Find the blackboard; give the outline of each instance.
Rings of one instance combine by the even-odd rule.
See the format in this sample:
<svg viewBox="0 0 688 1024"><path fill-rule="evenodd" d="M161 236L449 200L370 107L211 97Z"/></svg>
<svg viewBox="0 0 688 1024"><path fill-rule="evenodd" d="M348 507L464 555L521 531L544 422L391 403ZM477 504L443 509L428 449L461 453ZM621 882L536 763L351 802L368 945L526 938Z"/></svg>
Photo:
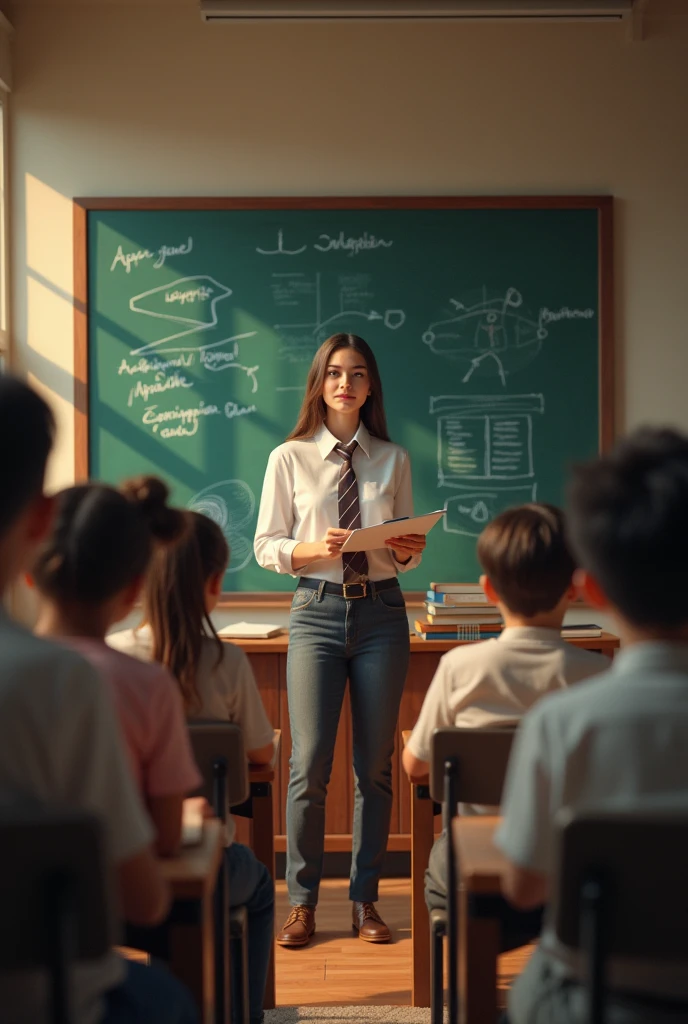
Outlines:
<svg viewBox="0 0 688 1024"><path fill-rule="evenodd" d="M540 198L290 199L91 199L75 201L75 329L77 474L115 482L134 473L155 471L170 482L176 502L205 511L221 522L232 548L232 564L224 582L229 593L292 590L294 580L262 570L253 559L252 542L267 456L294 425L310 360L319 343L337 330L359 333L373 346L381 368L391 437L411 452L416 511L447 507L446 523L434 531L421 567L401 578L406 590L423 591L431 579L476 579L475 540L485 522L505 506L535 499L561 503L568 465L605 447L613 433L611 198L605 197Z"/></svg>

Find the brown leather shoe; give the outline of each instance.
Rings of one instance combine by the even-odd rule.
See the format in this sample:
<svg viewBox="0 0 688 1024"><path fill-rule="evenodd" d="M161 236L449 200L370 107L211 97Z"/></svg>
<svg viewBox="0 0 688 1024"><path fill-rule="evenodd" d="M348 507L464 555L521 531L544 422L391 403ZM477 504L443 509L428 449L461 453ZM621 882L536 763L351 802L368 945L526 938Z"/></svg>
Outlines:
<svg viewBox="0 0 688 1024"><path fill-rule="evenodd" d="M307 945L315 931L315 906L297 905L292 907L290 913L281 930L276 937L276 942L285 947L302 947Z"/></svg>
<svg viewBox="0 0 688 1024"><path fill-rule="evenodd" d="M353 902L352 908L353 918L353 928L358 934L359 938L365 941L375 943L385 943L391 941L391 932L380 916L372 902Z"/></svg>

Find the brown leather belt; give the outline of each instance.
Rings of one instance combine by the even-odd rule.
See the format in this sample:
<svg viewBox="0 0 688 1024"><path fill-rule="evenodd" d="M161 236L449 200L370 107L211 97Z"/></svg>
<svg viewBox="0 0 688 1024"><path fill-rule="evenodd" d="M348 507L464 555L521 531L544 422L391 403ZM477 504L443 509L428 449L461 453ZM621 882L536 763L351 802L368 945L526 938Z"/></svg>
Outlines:
<svg viewBox="0 0 688 1024"><path fill-rule="evenodd" d="M355 583L339 584L325 581L315 578L301 577L298 582L298 587L315 590L320 590L322 585L322 593L343 597L347 599L357 599L369 596L374 597L376 592L399 587L399 583L396 577L375 581L367 580Z"/></svg>

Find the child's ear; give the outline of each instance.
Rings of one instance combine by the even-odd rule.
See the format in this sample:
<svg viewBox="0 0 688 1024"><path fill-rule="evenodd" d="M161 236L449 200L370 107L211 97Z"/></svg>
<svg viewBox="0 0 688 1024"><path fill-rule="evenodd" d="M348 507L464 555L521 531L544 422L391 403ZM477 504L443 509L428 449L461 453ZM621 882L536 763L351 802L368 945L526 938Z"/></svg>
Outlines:
<svg viewBox="0 0 688 1024"><path fill-rule="evenodd" d="M484 574L479 577L479 582L489 602L496 605L500 600L499 596L493 586L488 576Z"/></svg>
<svg viewBox="0 0 688 1024"><path fill-rule="evenodd" d="M219 597L222 592L222 586L224 575L224 573L216 573L208 580L208 592L214 597Z"/></svg>
<svg viewBox="0 0 688 1024"><path fill-rule="evenodd" d="M599 610L604 610L610 607L610 603L605 593L596 579L589 573L585 570L579 568L574 574L574 584L577 591L590 606Z"/></svg>
<svg viewBox="0 0 688 1024"><path fill-rule="evenodd" d="M43 541L50 531L55 513L56 506L55 497L42 494L34 500L28 512L27 517L26 537L33 544L38 544Z"/></svg>
<svg viewBox="0 0 688 1024"><path fill-rule="evenodd" d="M137 576L124 590L122 594L122 603L127 609L126 615L133 608L139 598L143 586L144 580L144 576Z"/></svg>

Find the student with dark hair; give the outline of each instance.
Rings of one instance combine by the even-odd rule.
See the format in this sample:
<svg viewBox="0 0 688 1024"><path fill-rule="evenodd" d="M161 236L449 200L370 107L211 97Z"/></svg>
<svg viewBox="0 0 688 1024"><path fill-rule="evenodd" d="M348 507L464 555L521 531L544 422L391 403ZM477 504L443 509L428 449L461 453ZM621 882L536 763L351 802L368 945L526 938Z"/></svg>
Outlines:
<svg viewBox="0 0 688 1024"><path fill-rule="evenodd" d="M299 578L291 608L287 682L292 746L287 804L287 885L292 909L276 941L290 947L306 946L313 935L324 851L325 803L342 705L348 679L352 715L353 761L356 783L350 888L353 928L365 942L389 942L391 934L375 906L392 811L392 756L396 725L409 659L409 627L397 574L418 566L426 537L411 534L392 538L382 550L342 554L342 546L352 529L412 515L413 507L409 453L390 441L386 423L381 380L373 352L364 340L352 334L335 334L317 350L307 378L306 392L295 428L285 442L271 453L266 471L254 544L257 562L265 568Z"/></svg>
<svg viewBox="0 0 688 1024"><path fill-rule="evenodd" d="M524 713L545 695L603 671L608 667L608 658L581 649L563 640L560 631L566 609L574 591L572 578L576 564L567 544L564 517L559 508L544 504L528 504L504 511L487 525L478 539L477 554L484 573L480 580L489 600L500 608L505 626L499 638L457 647L442 657L421 709L420 716L402 756L404 768L412 778L428 774L433 730L440 727L495 728L516 725ZM446 908L446 835L442 834L433 847L426 876L426 899L429 909ZM512 915L510 946L518 945L517 936L524 930L525 922ZM481 811L496 813L497 808L473 808L463 805L462 813Z"/></svg>
<svg viewBox="0 0 688 1024"><path fill-rule="evenodd" d="M81 484L58 493L53 529L40 550L33 569L33 577L41 595L41 610L36 632L74 648L95 666L110 686L133 771L154 826L158 853L164 857L175 853L181 840L183 799L202 782L193 759L185 723L182 701L174 678L164 667L147 665L106 645L106 632L130 613L140 593L146 570L156 548L174 542L185 529L184 514L167 506L168 487L156 477L140 477L124 483L119 490L103 484Z"/></svg>
<svg viewBox="0 0 688 1024"><path fill-rule="evenodd" d="M112 634L107 640L113 647L147 661L159 662L174 675L178 683L187 717L235 722L241 727L249 760L255 763L269 763L273 752L273 728L267 718L247 656L239 647L220 641L210 617L219 597L231 553L220 527L208 517L189 511L183 513L187 528L179 543L156 551L144 588L144 626ZM246 905L249 923L249 1005L252 1024L262 1021L265 985L273 939L274 889L269 871L246 846L233 842L234 824L230 818L227 857L231 906ZM239 973L242 964L233 961L233 970Z"/></svg>
<svg viewBox="0 0 688 1024"><path fill-rule="evenodd" d="M688 813L688 562L688 535L685 528L688 503L688 439L674 431L644 428L621 441L610 454L575 468L569 492L570 537L582 568L580 583L590 604L615 614L625 644L608 671L593 681L544 699L524 718L513 750L503 800L503 822L495 840L509 861L503 884L505 896L522 909L547 901L555 864L553 819L560 808L634 810L671 809ZM551 923L546 919L540 944L509 995L509 1014L513 1024L583 1024L588 1020L578 959L557 942ZM609 1020L633 1024L659 1024L688 1019L688 975L685 962L664 957L661 962L628 961L611 965L610 975L614 989L607 1010Z"/></svg>
<svg viewBox="0 0 688 1024"><path fill-rule="evenodd" d="M54 502L43 494L45 466L52 444L55 423L47 405L28 386L12 378L0 375L0 437L13 440L0 446L0 729L0 787L6 800L79 808L98 813L104 824L116 901L125 917L134 924L151 925L160 922L168 912L169 894L152 849L153 832L132 780L105 686L93 668L77 653L34 636L2 612L1 601L11 583L32 564L37 548L50 528ZM78 965L73 977L72 1002L74 1024L121 1024L125 1021L144 1020L153 1024L192 1024L197 1018L190 995L174 978L156 969L125 962L113 952L98 960ZM0 973L0 1015L4 1024L47 1024L49 1018L47 977L42 970Z"/></svg>

